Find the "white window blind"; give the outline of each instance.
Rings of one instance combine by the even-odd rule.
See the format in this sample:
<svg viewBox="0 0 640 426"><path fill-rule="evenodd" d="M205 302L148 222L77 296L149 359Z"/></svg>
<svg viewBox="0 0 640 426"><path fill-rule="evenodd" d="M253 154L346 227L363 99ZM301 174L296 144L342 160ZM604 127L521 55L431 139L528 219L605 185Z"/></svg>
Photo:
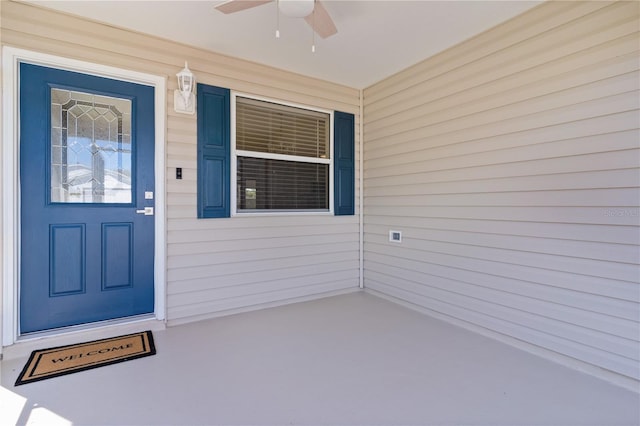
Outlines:
<svg viewBox="0 0 640 426"><path fill-rule="evenodd" d="M330 160L330 114L238 96L236 100L236 141L235 145L237 178L236 208L238 212L263 211L294 211L298 210L325 211L329 210Z"/></svg>

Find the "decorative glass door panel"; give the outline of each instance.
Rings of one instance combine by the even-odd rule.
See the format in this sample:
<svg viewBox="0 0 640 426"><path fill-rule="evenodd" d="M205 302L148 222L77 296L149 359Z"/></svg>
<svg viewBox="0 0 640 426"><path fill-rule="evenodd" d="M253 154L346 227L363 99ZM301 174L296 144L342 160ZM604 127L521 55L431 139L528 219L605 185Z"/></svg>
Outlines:
<svg viewBox="0 0 640 426"><path fill-rule="evenodd" d="M51 88L51 181L50 190L51 202L74 203L132 203L131 179L132 175L131 118L131 100L55 88Z"/></svg>

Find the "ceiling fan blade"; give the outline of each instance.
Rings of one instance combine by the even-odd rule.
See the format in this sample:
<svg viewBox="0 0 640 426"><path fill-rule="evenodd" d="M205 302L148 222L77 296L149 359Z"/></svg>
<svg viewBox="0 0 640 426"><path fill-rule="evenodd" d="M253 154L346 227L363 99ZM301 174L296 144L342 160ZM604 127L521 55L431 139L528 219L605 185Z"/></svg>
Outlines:
<svg viewBox="0 0 640 426"><path fill-rule="evenodd" d="M230 0L217 6L214 8L223 13L228 14L238 12L247 9L259 6L264 4L269 3L274 0Z"/></svg>
<svg viewBox="0 0 640 426"><path fill-rule="evenodd" d="M320 37L326 38L337 33L337 29L332 19L321 2L320 1L316 1L313 13L305 17L305 20Z"/></svg>

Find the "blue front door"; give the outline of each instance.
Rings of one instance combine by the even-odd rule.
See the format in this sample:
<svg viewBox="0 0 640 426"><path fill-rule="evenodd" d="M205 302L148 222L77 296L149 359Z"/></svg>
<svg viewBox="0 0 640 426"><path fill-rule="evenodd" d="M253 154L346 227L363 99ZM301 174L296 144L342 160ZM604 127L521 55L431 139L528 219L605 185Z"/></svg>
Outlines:
<svg viewBox="0 0 640 426"><path fill-rule="evenodd" d="M154 311L154 216L154 89L148 86L22 63L20 67L20 168L21 234L19 305L20 333L26 333L149 313Z"/></svg>

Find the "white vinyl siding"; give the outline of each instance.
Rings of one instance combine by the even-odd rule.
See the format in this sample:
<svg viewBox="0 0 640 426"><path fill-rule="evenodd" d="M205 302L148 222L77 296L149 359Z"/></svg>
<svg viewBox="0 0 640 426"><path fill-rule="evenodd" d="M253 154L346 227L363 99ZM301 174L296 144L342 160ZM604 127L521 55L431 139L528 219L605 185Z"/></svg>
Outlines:
<svg viewBox="0 0 640 426"><path fill-rule="evenodd" d="M175 113L173 109L173 92L177 87L175 75L183 66L186 59L199 82L285 102L308 105L325 110L337 110L359 114L359 91L341 86L137 33L108 26L20 2L2 2L2 44L166 77L168 93L166 146L167 254L167 315L169 324L192 321L236 310L358 289L358 217L323 216L286 218L262 217L198 220L196 210L196 117ZM175 167L183 168L183 180L175 180Z"/></svg>
<svg viewBox="0 0 640 426"><path fill-rule="evenodd" d="M364 90L365 287L407 301L437 316L491 332L584 362L636 381L640 378L640 249L640 227L639 2L549 2ZM389 229L403 231L402 244L388 242Z"/></svg>

